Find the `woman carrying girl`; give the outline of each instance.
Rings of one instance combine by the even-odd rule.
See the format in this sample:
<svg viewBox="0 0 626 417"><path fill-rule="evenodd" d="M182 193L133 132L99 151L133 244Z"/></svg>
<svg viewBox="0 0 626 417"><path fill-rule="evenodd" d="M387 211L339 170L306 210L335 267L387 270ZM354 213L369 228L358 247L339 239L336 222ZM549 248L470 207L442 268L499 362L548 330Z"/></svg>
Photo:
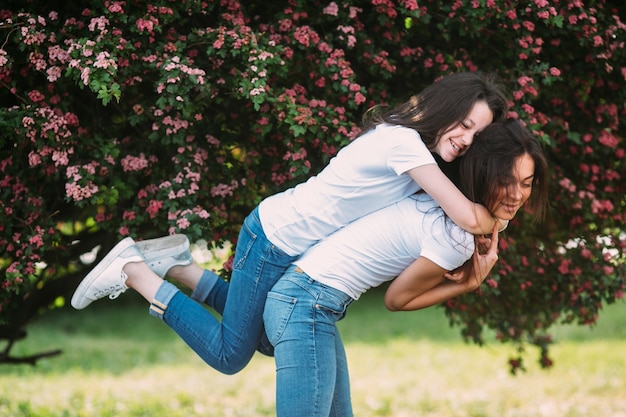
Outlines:
<svg viewBox="0 0 626 417"><path fill-rule="evenodd" d="M164 320L209 365L226 374L238 372L248 363L258 346L264 332L262 315L267 293L293 261L313 245L353 221L423 189L439 204L455 223L471 233L483 234L492 231L495 220L484 206L470 202L438 168L431 151L449 163L467 151L477 134L493 121L503 120L507 112L506 97L495 83L474 73L460 73L443 78L396 108L375 114L365 122L362 134L338 153L324 170L304 183L263 200L244 221L237 243L230 282L227 286L213 273L192 263L187 240L179 235L136 243L129 237L117 244L83 280L72 297L72 305L79 310L104 297L115 298L130 286L151 303L149 313ZM192 289L191 299L163 278L166 274ZM197 302L209 304L223 315L220 322Z"/></svg>
<svg viewBox="0 0 626 417"><path fill-rule="evenodd" d="M306 251L288 270L269 292L264 314L267 335L274 346L277 372L277 417L352 416L348 371L344 349L336 324L344 316L349 305L367 290L395 277L385 294L385 306L391 310L416 310L431 306L478 288L497 259L497 228L485 258L488 265L467 263L473 269L457 282L445 279L444 274L462 265L474 254L475 263L481 257L475 252L473 236L452 223L429 195L419 193L353 222ZM540 147L529 132L515 119L503 123L495 123L485 128L461 162L461 188L468 197L484 204L499 218L510 220L534 193L531 207L540 219L546 203L547 166Z"/></svg>

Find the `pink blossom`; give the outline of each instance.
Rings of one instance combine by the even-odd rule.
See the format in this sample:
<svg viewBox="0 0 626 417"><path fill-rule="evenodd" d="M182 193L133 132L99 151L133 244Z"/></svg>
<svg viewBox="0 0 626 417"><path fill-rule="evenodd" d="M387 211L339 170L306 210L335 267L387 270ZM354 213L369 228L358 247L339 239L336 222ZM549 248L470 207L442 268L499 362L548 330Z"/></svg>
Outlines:
<svg viewBox="0 0 626 417"><path fill-rule="evenodd" d="M293 35L296 40L301 44L307 47L309 47L311 43L316 44L319 42L319 35L313 30L308 26L304 26L300 27L295 31Z"/></svg>
<svg viewBox="0 0 626 417"><path fill-rule="evenodd" d="M210 217L210 215L206 210L202 209L198 209L196 214L197 214L199 218L204 219L206 219Z"/></svg>
<svg viewBox="0 0 626 417"><path fill-rule="evenodd" d="M360 105L366 102L366 98L361 92L357 92L354 97L354 100L357 105Z"/></svg>
<svg viewBox="0 0 626 417"><path fill-rule="evenodd" d="M140 32L146 31L148 32L152 32L154 28L155 23L159 24L158 23L158 22L159 21L154 18L149 19L151 20L147 20L139 18L136 22L136 25Z"/></svg>
<svg viewBox="0 0 626 417"><path fill-rule="evenodd" d="M601 132L599 137L598 139L601 144L610 148L615 148L617 147L619 143L619 139L609 131L605 129Z"/></svg>
<svg viewBox="0 0 626 417"><path fill-rule="evenodd" d="M30 100L36 103L43 101L45 97L44 96L42 93L36 90L30 90L32 91L28 92L28 96Z"/></svg>
<svg viewBox="0 0 626 417"><path fill-rule="evenodd" d="M33 151L31 151L28 156L29 164L32 167L38 165L42 162L41 156Z"/></svg>
<svg viewBox="0 0 626 417"><path fill-rule="evenodd" d="M26 116L22 118L22 126L26 127L31 126L35 124L35 120L31 117Z"/></svg>
<svg viewBox="0 0 626 417"><path fill-rule="evenodd" d="M292 25L292 24L291 20L287 19L283 19L279 21L279 31L285 32L289 31Z"/></svg>
<svg viewBox="0 0 626 417"><path fill-rule="evenodd" d="M596 35L596 36L593 37L594 45L596 47L600 46L604 44L604 42L601 36Z"/></svg>
<svg viewBox="0 0 626 417"><path fill-rule="evenodd" d="M67 50L62 49L59 45L55 45L48 48L48 55L50 62L55 62L66 63L70 61L70 55Z"/></svg>
<svg viewBox="0 0 626 417"><path fill-rule="evenodd" d="M333 0L328 6L323 9L323 13L329 15L333 16L337 16L338 15L338 11L339 9L336 3Z"/></svg>
<svg viewBox="0 0 626 417"><path fill-rule="evenodd" d="M115 68L117 68L117 65L113 59L110 59L110 55L108 52L104 51L105 52L101 52L97 55L96 60L94 64L94 67L99 68L105 68L105 69L110 67Z"/></svg>
<svg viewBox="0 0 626 417"><path fill-rule="evenodd" d="M84 85L88 85L89 83L90 68L84 68L81 72L81 80L83 81Z"/></svg>
<svg viewBox="0 0 626 417"><path fill-rule="evenodd" d="M51 66L53 67L48 68L46 72L47 74L47 78L49 82L54 82L58 80L62 75L62 71L60 67L56 66Z"/></svg>
<svg viewBox="0 0 626 417"><path fill-rule="evenodd" d="M220 146L220 140L213 136L209 134L208 134L205 136L206 142L216 147Z"/></svg>
<svg viewBox="0 0 626 417"><path fill-rule="evenodd" d="M592 211L594 214L598 214L604 211L608 212L612 212L614 210L614 206L612 202L609 200L593 200L592 203L591 207Z"/></svg>
<svg viewBox="0 0 626 417"><path fill-rule="evenodd" d="M610 266L603 266L603 270L604 274L609 275L613 273L614 271L614 267Z"/></svg>
<svg viewBox="0 0 626 417"><path fill-rule="evenodd" d="M142 153L137 157L130 155L125 156L121 161L121 165L124 172L138 171L142 169L147 168L149 164L143 153Z"/></svg>
<svg viewBox="0 0 626 417"><path fill-rule="evenodd" d="M418 9L418 5L416 0L403 0L403 4L406 9L411 11L416 10Z"/></svg>
<svg viewBox="0 0 626 417"><path fill-rule="evenodd" d="M156 217L160 209L162 208L163 204L161 201L154 200L150 200L150 201L147 208L146 207L146 212L148 213L150 218L153 219Z"/></svg>
<svg viewBox="0 0 626 417"><path fill-rule="evenodd" d="M32 247L33 245L35 249L37 249L41 248L44 244L43 238L39 233L38 235L33 236L29 239L29 243Z"/></svg>
<svg viewBox="0 0 626 417"><path fill-rule="evenodd" d="M560 185L567 190L572 193L576 191L576 187L568 178L564 178L559 181L559 183Z"/></svg>
<svg viewBox="0 0 626 417"><path fill-rule="evenodd" d="M98 187L90 181L86 185L82 187L75 183L65 183L66 196L70 198L75 201L80 201L84 199L88 198L97 193Z"/></svg>
<svg viewBox="0 0 626 417"><path fill-rule="evenodd" d="M109 12L114 13L119 13L123 14L124 12L121 2L116 1L109 5L108 8Z"/></svg>
<svg viewBox="0 0 626 417"><path fill-rule="evenodd" d="M498 282L491 278L490 278L485 281L485 282L489 287L494 288L498 288Z"/></svg>
<svg viewBox="0 0 626 417"><path fill-rule="evenodd" d="M68 151L63 151L55 150L52 156L52 160L55 161L55 166L64 166L68 165L69 162Z"/></svg>
<svg viewBox="0 0 626 417"><path fill-rule="evenodd" d="M363 9L358 7L350 6L349 9L349 18L352 19L356 18L358 13L362 12Z"/></svg>
<svg viewBox="0 0 626 417"><path fill-rule="evenodd" d="M184 217L180 217L182 218L178 218L177 222L176 222L179 229L183 230L189 227L191 223L190 223L188 219Z"/></svg>
<svg viewBox="0 0 626 417"><path fill-rule="evenodd" d="M238 188L238 184L236 182L232 182L230 186L226 184L220 184L211 188L211 196L216 197L218 196L223 197L232 196L233 194L234 189Z"/></svg>
<svg viewBox="0 0 626 417"><path fill-rule="evenodd" d="M104 31L109 24L109 20L105 17L101 16L102 17L92 18L88 26L89 30L93 32L97 29L100 31Z"/></svg>

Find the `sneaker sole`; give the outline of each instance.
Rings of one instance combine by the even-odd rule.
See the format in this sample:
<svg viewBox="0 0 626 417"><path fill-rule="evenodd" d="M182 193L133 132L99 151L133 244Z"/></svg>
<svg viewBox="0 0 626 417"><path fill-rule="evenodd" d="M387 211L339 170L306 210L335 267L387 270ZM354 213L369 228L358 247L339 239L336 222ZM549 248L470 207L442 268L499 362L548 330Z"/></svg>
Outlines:
<svg viewBox="0 0 626 417"><path fill-rule="evenodd" d="M71 304L75 309L80 310L88 306L89 304L81 306L78 302L85 298L87 290L103 271L110 266L111 263L123 252L128 248L135 244L134 239L127 237L114 246L109 252L88 274L81 282L74 293L71 300Z"/></svg>

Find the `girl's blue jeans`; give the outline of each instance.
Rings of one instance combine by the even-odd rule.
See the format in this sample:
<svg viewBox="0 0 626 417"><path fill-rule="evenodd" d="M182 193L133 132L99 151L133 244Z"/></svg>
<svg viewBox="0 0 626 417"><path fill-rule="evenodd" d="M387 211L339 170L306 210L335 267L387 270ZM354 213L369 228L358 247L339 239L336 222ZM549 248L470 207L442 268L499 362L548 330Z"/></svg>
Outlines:
<svg viewBox="0 0 626 417"><path fill-rule="evenodd" d="M291 266L268 294L264 312L264 319L267 336L274 347L277 376L276 399L278 417L347 417L353 415L350 397L350 388L346 356L336 322L343 318L352 298L340 291L315 281L295 266Z"/></svg>
<svg viewBox="0 0 626 417"><path fill-rule="evenodd" d="M263 312L268 292L295 258L287 255L269 242L264 233L258 215L256 208L245 220L240 232L236 247L231 278L228 284L209 271L205 271L201 282L190 298L169 282L164 282L159 289L150 308L150 313L164 320L208 365L225 374L233 374L243 369L250 360L257 348L265 353L271 353L271 349L263 345L262 340L264 335ZM213 307L223 316L221 321L196 301L204 302Z"/></svg>

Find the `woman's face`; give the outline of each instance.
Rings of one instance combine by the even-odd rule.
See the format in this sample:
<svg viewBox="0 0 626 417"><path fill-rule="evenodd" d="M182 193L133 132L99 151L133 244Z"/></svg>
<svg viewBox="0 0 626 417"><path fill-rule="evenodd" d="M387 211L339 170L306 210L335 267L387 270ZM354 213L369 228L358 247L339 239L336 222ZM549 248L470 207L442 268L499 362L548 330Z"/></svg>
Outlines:
<svg viewBox="0 0 626 417"><path fill-rule="evenodd" d="M457 125L449 127L440 137L433 151L439 155L444 161L449 162L464 154L465 152L473 142L475 136L493 121L493 115L488 105L485 101L477 101L472 108L466 118Z"/></svg>
<svg viewBox="0 0 626 417"><path fill-rule="evenodd" d="M531 155L525 154L518 157L513 167L512 177L513 181L508 187L502 187L499 191L495 203L495 207L492 208L492 214L496 217L505 220L509 220L513 219L517 212L528 199L531 194L534 176L535 165Z"/></svg>

